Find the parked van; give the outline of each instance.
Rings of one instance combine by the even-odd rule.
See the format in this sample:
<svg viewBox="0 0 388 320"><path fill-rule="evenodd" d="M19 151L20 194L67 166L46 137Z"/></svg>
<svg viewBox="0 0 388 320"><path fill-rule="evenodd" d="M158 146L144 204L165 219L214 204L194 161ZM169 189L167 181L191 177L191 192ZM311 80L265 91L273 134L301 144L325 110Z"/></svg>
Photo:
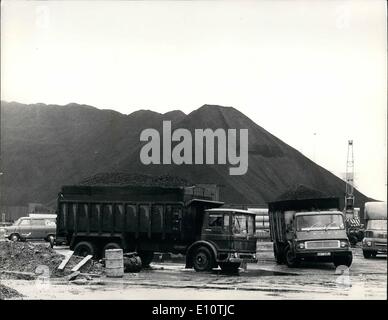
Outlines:
<svg viewBox="0 0 388 320"><path fill-rule="evenodd" d="M53 244L55 239L56 229L56 219L52 217L20 217L13 225L3 228L5 231L5 237L12 241L40 240L44 240L49 242Z"/></svg>

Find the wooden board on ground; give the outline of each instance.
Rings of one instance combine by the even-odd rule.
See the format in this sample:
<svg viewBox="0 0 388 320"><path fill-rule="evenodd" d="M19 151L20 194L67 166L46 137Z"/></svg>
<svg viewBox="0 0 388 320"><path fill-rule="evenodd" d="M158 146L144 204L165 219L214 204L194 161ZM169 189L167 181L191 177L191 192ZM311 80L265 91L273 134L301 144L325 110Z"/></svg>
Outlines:
<svg viewBox="0 0 388 320"><path fill-rule="evenodd" d="M92 255L89 255L87 256L82 260L74 267L73 268L71 271L73 272L77 271L88 261L92 258Z"/></svg>
<svg viewBox="0 0 388 320"><path fill-rule="evenodd" d="M58 267L58 270L63 270L72 256L74 252L75 251L71 251L69 255L64 259Z"/></svg>

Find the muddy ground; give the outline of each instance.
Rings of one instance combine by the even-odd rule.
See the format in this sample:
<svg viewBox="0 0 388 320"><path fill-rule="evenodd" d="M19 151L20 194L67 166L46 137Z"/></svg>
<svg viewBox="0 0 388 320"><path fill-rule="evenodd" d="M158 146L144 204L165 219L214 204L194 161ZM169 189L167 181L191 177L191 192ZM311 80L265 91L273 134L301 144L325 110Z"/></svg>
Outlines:
<svg viewBox="0 0 388 320"><path fill-rule="evenodd" d="M10 299L145 299L149 300L164 299L174 299L178 300L191 299L247 299L387 299L387 261L385 256L379 256L375 259L363 259L361 247L353 248L354 259L351 268L346 270L336 269L331 263L304 263L297 269L290 269L285 266L277 265L274 260L271 243L258 243L258 264L248 264L247 270L241 269L238 275L227 275L218 270L206 273L198 273L191 269L185 269L184 264L178 261L167 261L161 262L157 259L151 264L152 268L136 273L126 273L123 278L108 278L104 276L76 282L69 282L61 278L57 278L29 280L16 280L6 279L0 280L2 284L19 292L22 296L11 296ZM67 254L68 249L59 247L55 250L60 254Z"/></svg>

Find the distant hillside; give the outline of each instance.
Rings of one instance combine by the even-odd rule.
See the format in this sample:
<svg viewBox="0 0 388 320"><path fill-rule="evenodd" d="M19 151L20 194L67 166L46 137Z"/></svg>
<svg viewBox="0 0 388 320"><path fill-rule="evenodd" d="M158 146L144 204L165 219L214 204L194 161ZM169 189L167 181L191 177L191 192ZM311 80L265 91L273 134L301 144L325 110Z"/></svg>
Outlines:
<svg viewBox="0 0 388 320"><path fill-rule="evenodd" d="M220 185L220 194L221 200L232 203L250 203L261 204L274 199L291 188L302 185L315 189L327 194L344 198L344 182L265 130L234 108L209 105L205 105L187 115L177 110L162 114L146 110L141 110L125 115L109 110L100 110L90 106L71 104L63 106L42 104L26 105L14 102L1 102L1 157L3 174L0 179L2 201L9 205L20 205L29 202L50 202L55 198L62 184L75 184L97 174L108 172L125 172L135 174L148 174L156 176L174 176L195 183L216 183ZM146 128L154 128L161 132L162 120L171 120L174 128L186 128L192 132L196 128L227 129L232 128L249 130L249 166L247 174L240 176L230 176L228 171L229 165L156 165L146 166L141 163L139 157L140 150L144 142L140 142L140 132ZM356 205L360 205L369 198L356 191Z"/></svg>

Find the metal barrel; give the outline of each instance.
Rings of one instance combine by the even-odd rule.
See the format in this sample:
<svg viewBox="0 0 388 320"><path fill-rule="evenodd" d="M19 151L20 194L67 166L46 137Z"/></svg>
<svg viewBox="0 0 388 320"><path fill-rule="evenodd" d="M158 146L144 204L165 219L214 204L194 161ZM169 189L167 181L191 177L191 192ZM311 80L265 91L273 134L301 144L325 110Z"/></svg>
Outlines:
<svg viewBox="0 0 388 320"><path fill-rule="evenodd" d="M109 249L105 250L105 262L106 276L109 277L123 277L124 271L123 254L123 250L121 249Z"/></svg>

